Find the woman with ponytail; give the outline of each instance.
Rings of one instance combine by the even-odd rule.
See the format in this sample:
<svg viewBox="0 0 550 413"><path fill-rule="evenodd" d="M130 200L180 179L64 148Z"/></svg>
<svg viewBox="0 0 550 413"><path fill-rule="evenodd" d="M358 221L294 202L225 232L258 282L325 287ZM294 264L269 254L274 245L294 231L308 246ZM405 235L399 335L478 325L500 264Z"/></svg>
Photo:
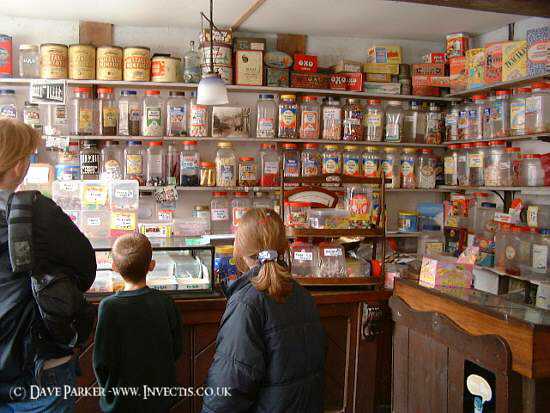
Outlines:
<svg viewBox="0 0 550 413"><path fill-rule="evenodd" d="M270 209L250 209L241 220L235 237L234 254L239 270L244 273L230 284L222 282L222 288L228 299L226 310L222 318L217 340L216 353L208 374L206 385L209 389L203 399L202 413L223 412L315 413L323 411L324 365L325 357L325 335L314 300L308 292L293 280L284 261L284 257L289 247L282 220L276 212Z"/></svg>

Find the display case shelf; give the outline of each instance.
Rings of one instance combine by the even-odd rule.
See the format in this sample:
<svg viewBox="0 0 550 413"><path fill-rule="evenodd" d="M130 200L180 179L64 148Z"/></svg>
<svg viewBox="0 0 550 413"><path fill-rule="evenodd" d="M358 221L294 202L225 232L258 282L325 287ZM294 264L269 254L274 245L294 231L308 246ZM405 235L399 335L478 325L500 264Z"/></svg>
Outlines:
<svg viewBox="0 0 550 413"><path fill-rule="evenodd" d="M535 82L542 80L547 77L550 77L550 72L546 72L540 75L532 76L527 76L523 77L510 81L499 82L484 86L479 88L471 89L467 89L459 92L453 93L449 95L450 98L465 97L475 94L488 92L497 89L508 89L518 87Z"/></svg>
<svg viewBox="0 0 550 413"><path fill-rule="evenodd" d="M385 234L384 230L378 229L319 229L309 228L305 229L297 228L287 228L287 236L295 238L328 238L351 237L378 238L384 238Z"/></svg>
<svg viewBox="0 0 550 413"><path fill-rule="evenodd" d="M486 142L499 141L497 140L508 141L521 141L536 140L538 139L546 141L546 140L550 140L550 132L546 132L542 133L539 133L523 135L511 136L490 138L488 139L470 139L451 141L447 141L443 144L448 146L448 145L468 143Z"/></svg>
<svg viewBox="0 0 550 413"><path fill-rule="evenodd" d="M550 277L546 274L537 274L533 273L520 275L513 275L492 267L487 267L476 265L476 269L481 270L485 270L497 275L501 276L515 279L530 283L536 285L543 285L550 286Z"/></svg>
<svg viewBox="0 0 550 413"><path fill-rule="evenodd" d="M192 192L274 192L280 190L280 187L262 187L258 186L250 187L222 187L184 186L176 186L176 190L183 192L189 191ZM151 192L164 186L139 186L140 192Z"/></svg>
<svg viewBox="0 0 550 413"><path fill-rule="evenodd" d="M328 278L320 277L293 277L293 279L303 286L374 286L372 287L384 285L382 279L371 277L326 277Z"/></svg>

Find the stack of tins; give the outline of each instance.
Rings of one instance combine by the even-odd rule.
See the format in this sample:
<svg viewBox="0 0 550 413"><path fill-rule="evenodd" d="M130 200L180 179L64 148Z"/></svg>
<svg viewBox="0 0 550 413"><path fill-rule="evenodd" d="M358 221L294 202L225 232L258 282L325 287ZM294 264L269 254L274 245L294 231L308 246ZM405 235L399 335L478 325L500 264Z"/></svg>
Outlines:
<svg viewBox="0 0 550 413"><path fill-rule="evenodd" d="M200 50L202 74L204 75L210 71L210 57L213 56L214 72L218 73L222 79L227 84L233 84L232 57L232 34L231 30L213 30L213 47L211 47L210 40L210 30L204 29L200 37Z"/></svg>

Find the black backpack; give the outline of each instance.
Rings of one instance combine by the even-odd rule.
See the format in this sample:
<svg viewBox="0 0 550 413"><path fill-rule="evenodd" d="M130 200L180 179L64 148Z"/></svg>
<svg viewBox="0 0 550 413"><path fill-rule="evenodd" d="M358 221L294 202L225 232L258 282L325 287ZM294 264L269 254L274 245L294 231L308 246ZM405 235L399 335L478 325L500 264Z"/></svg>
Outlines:
<svg viewBox="0 0 550 413"><path fill-rule="evenodd" d="M31 277L32 293L42 320L44 328L39 338L42 341L52 341L61 347L72 348L82 345L87 341L92 331L95 318L95 309L86 299L83 294L78 288L75 277L63 269L44 272L36 267L35 256L33 248L33 232L32 227L33 205L40 193L36 191L22 191L12 194L7 204L6 217L8 228L9 253L13 272L30 272ZM35 343L38 347L41 343Z"/></svg>

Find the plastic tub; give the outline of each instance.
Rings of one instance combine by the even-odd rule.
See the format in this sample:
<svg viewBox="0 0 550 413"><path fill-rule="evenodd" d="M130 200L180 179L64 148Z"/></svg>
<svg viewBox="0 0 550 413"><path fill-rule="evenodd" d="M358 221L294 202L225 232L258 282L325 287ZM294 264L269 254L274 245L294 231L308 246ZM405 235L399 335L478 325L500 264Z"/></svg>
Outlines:
<svg viewBox="0 0 550 413"><path fill-rule="evenodd" d="M308 228L308 211L312 204L305 202L297 202L285 201L284 205L285 207L285 225L295 228Z"/></svg>
<svg viewBox="0 0 550 413"><path fill-rule="evenodd" d="M291 272L293 276L309 277L314 275L317 264L316 247L308 242L296 241L290 245Z"/></svg>
<svg viewBox="0 0 550 413"><path fill-rule="evenodd" d="M349 227L349 219L350 215L349 211L332 208L319 208L315 209L309 209L308 214L308 220L310 228L321 229L344 229Z"/></svg>

